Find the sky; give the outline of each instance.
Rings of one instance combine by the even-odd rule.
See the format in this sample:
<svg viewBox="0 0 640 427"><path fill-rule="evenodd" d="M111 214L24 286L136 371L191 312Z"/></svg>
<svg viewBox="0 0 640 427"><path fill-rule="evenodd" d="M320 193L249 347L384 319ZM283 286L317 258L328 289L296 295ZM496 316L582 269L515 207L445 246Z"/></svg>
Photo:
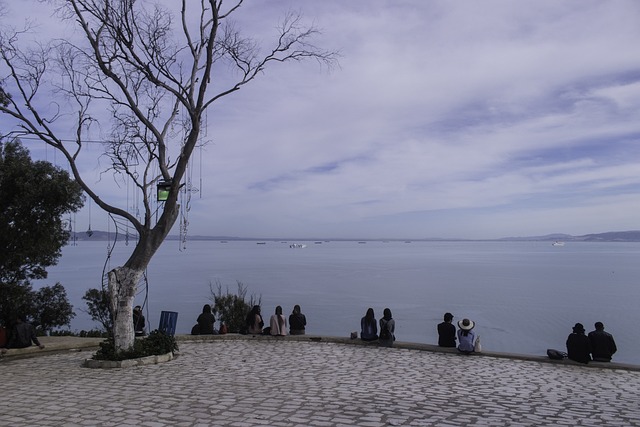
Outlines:
<svg viewBox="0 0 640 427"><path fill-rule="evenodd" d="M239 28L262 44L274 39L274 27L288 10L296 10L323 32L313 42L324 49L340 51L339 66L329 69L311 61L274 64L253 82L213 106L206 117L205 147L196 151L190 173L197 191L191 194L187 234L267 238L323 238L384 239L455 238L484 239L565 233L574 235L640 229L640 2L633 0L426 1L334 0L269 1L247 0L236 15ZM40 2L23 0L18 11L10 1L4 21L16 23L28 15L37 25L31 38L46 40L61 32L75 36L71 24L60 24ZM83 163L83 171L105 195L128 207L134 203L129 188L100 173L104 168L98 152ZM73 218L76 229L107 229L107 215L88 205ZM30 140L31 153L65 167L60 156ZM13 125L7 117L0 117L2 133Z"/></svg>

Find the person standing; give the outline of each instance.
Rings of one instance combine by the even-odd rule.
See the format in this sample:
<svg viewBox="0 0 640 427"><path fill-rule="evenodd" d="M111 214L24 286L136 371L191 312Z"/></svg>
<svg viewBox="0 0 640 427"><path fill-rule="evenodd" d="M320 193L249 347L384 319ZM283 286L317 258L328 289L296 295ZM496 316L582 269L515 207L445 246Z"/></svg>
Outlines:
<svg viewBox="0 0 640 427"><path fill-rule="evenodd" d="M604 326L602 322L595 322L595 330L590 332L588 335L589 342L590 341L592 357L594 361L609 362L611 361L612 355L616 353L617 349L615 341L613 337L610 333L604 331Z"/></svg>
<svg viewBox="0 0 640 427"><path fill-rule="evenodd" d="M299 305L295 305L292 313L289 317L289 321L290 333L292 335L305 335L306 319L305 315L301 313L301 309Z"/></svg>
<svg viewBox="0 0 640 427"><path fill-rule="evenodd" d="M590 355L591 351L591 347L589 339L585 334L585 329L581 323L576 323L573 328L573 332L568 337L566 343L568 358L577 362L587 364L591 359Z"/></svg>
<svg viewBox="0 0 640 427"><path fill-rule="evenodd" d="M134 307L133 312L133 316L134 332L135 336L145 336L145 331L146 321L144 316L140 305Z"/></svg>
<svg viewBox="0 0 640 427"><path fill-rule="evenodd" d="M287 336L287 322L282 312L282 306L277 306L275 310L275 314L271 316L270 321L270 334L273 336Z"/></svg>
<svg viewBox="0 0 640 427"><path fill-rule="evenodd" d="M443 315L444 317L443 322L437 325L438 335L438 345L441 347L456 347L456 329L452 322L454 316L448 312Z"/></svg>
<svg viewBox="0 0 640 427"><path fill-rule="evenodd" d="M472 354L475 350L475 345L476 335L473 329L476 323L466 318L458 322L458 326L457 337L459 342L458 347L459 351L465 354Z"/></svg>
<svg viewBox="0 0 640 427"><path fill-rule="evenodd" d="M392 347L395 340L395 321L392 317L391 309L385 308L383 312L383 318L380 319L380 331L379 342L381 346Z"/></svg>
<svg viewBox="0 0 640 427"><path fill-rule="evenodd" d="M372 308L368 308L364 317L361 318L361 331L360 336L362 341L373 341L378 339L377 331L377 323L375 317L374 311Z"/></svg>

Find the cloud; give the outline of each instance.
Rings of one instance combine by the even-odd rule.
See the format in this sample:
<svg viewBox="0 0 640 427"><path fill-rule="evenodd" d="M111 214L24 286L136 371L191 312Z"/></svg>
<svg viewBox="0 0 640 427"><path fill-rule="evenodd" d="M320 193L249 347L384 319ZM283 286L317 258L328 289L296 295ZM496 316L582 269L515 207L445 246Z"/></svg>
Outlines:
<svg viewBox="0 0 640 427"><path fill-rule="evenodd" d="M195 154L192 172L201 193L193 197L189 221L192 234L254 236L401 237L495 237L559 232L586 233L637 227L639 175L636 170L639 157L640 56L634 54L640 35L637 19L640 7L636 2L554 1L509 2L505 1L410 1L398 3L358 0L344 1L251 2L244 3L237 25L252 31L257 41L265 43L286 7L300 10L323 30L317 44L341 51L340 67L330 72L313 63L275 64L251 84L214 105L205 118L207 146Z"/></svg>

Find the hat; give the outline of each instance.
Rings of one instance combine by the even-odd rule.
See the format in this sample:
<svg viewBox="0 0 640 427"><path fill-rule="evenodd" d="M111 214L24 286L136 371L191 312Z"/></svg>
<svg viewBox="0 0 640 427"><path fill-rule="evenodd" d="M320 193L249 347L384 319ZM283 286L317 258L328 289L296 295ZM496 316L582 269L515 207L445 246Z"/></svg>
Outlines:
<svg viewBox="0 0 640 427"><path fill-rule="evenodd" d="M454 316L450 313L448 312L444 314L444 321L450 321L452 320Z"/></svg>
<svg viewBox="0 0 640 427"><path fill-rule="evenodd" d="M466 318L461 321L458 321L458 327L463 330L470 330L474 328L475 324L474 322Z"/></svg>
<svg viewBox="0 0 640 427"><path fill-rule="evenodd" d="M573 332L576 333L583 333L586 331L581 323L576 323L574 327L573 328Z"/></svg>

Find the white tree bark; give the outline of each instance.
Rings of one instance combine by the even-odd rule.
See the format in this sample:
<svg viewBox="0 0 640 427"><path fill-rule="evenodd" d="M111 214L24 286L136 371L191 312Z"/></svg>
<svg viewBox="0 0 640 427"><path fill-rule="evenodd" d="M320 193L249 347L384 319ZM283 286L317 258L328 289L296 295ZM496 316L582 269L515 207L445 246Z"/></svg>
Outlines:
<svg viewBox="0 0 640 427"><path fill-rule="evenodd" d="M133 304L138 284L144 272L126 267L118 267L108 272L108 287L114 320L114 340L115 348L119 351L126 350L132 347L135 339L133 322L132 318L133 312Z"/></svg>

